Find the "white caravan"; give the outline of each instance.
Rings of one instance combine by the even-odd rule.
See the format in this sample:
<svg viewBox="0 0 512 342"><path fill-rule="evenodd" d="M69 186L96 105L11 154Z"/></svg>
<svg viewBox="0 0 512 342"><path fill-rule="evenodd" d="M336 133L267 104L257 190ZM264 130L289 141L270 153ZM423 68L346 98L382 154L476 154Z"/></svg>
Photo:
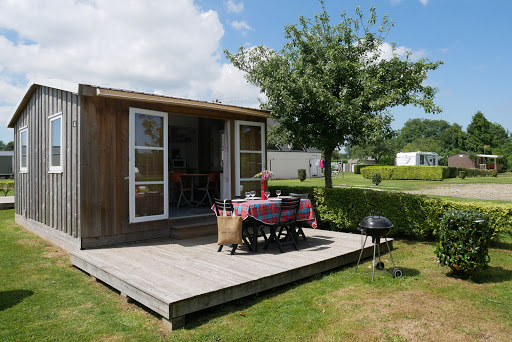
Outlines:
<svg viewBox="0 0 512 342"><path fill-rule="evenodd" d="M397 166L439 166L439 155L434 152L423 152L419 151L417 152L413 152L397 153L396 162Z"/></svg>

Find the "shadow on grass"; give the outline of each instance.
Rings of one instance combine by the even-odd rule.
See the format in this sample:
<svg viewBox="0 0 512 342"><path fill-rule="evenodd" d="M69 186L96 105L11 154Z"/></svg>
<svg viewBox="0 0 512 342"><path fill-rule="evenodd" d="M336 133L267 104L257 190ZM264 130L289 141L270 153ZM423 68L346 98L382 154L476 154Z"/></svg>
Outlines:
<svg viewBox="0 0 512 342"><path fill-rule="evenodd" d="M496 267L490 266L484 270L465 275L451 272L446 275L456 279L469 280L479 284L494 283L499 283L512 280L512 271L501 267Z"/></svg>
<svg viewBox="0 0 512 342"><path fill-rule="evenodd" d="M495 242L491 242L490 247L493 248L507 250L512 250L512 244L511 242L497 241L493 241Z"/></svg>
<svg viewBox="0 0 512 342"><path fill-rule="evenodd" d="M4 291L0 292L0 311L2 311L9 308L14 306L20 303L26 298L34 294L34 292L29 290L13 290L9 291Z"/></svg>

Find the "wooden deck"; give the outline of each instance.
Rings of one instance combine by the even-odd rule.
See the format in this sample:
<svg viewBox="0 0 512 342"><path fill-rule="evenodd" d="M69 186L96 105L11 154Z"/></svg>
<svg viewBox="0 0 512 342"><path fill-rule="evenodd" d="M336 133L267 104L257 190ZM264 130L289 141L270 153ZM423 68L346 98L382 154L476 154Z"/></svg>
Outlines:
<svg viewBox="0 0 512 342"><path fill-rule="evenodd" d="M257 254L249 253L245 247L239 248L234 256L229 254L230 248L224 247L223 252L217 253L216 235L183 240L160 239L105 248L75 251L70 253L72 264L116 289L123 295L138 302L161 315L171 329L181 327L184 323L185 315L197 311L327 271L357 261L361 248L361 235L310 229L304 229L308 240L299 242L299 251L295 251L291 246L286 246L286 253L279 253L276 245L271 245L267 251L259 250ZM373 255L373 246L369 238L363 252L363 258ZM382 252L387 251L386 243L382 241L380 247ZM393 239L388 239L391 249Z"/></svg>

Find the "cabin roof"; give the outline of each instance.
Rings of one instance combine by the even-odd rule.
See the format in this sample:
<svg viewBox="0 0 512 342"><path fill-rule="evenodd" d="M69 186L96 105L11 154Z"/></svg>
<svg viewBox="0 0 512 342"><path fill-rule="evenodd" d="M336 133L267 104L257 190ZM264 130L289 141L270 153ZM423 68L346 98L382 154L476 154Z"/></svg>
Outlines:
<svg viewBox="0 0 512 342"><path fill-rule="evenodd" d="M270 111L252 108L205 101L194 100L144 92L84 84L51 78L36 77L28 83L23 96L18 103L11 119L8 125L9 128L14 128L17 120L23 109L37 87L44 86L70 92L75 94L87 96L98 96L102 97L142 101L150 103L160 103L190 107L208 109L268 118L270 117Z"/></svg>

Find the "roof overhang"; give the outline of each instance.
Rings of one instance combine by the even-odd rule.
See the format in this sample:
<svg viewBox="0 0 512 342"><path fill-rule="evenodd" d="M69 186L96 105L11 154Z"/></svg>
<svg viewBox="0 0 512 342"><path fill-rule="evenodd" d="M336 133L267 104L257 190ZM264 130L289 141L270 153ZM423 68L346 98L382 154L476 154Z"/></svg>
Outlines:
<svg viewBox="0 0 512 342"><path fill-rule="evenodd" d="M104 87L87 85L56 79L36 77L27 85L23 96L18 103L14 113L8 125L9 128L14 128L18 118L37 87L42 86L58 89L85 96L95 96L109 98L132 100L153 103L159 103L179 106L184 107L241 114L265 118L270 118L270 111L252 108L229 105L219 103L202 101L179 98L162 95Z"/></svg>
<svg viewBox="0 0 512 342"><path fill-rule="evenodd" d="M8 125L9 128L14 128L18 117L28 101L29 101L33 93L38 86L44 86L71 92L72 93L78 94L79 90L79 84L74 82L66 81L58 79L38 77L34 77L27 85L25 89L24 94L18 102L17 106L15 107L15 111Z"/></svg>
<svg viewBox="0 0 512 342"><path fill-rule="evenodd" d="M481 154L477 154L477 157L493 158L500 159L504 157L501 155L493 155Z"/></svg>

